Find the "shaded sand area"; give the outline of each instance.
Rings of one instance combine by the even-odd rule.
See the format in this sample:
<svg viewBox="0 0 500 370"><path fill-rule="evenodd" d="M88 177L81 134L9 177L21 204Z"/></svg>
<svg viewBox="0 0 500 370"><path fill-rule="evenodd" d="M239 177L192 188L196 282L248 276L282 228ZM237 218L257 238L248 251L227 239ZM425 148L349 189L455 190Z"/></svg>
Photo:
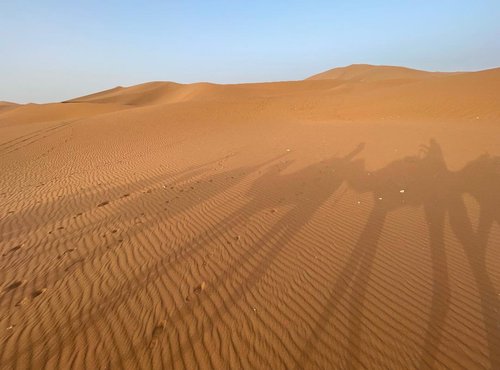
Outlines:
<svg viewBox="0 0 500 370"><path fill-rule="evenodd" d="M500 369L500 69L470 73L438 74L397 68L357 66L334 70L304 81L234 85L155 83L114 89L62 103L39 105L0 104L0 369L46 368L131 369L167 368L266 369L368 368L401 369Z"/></svg>

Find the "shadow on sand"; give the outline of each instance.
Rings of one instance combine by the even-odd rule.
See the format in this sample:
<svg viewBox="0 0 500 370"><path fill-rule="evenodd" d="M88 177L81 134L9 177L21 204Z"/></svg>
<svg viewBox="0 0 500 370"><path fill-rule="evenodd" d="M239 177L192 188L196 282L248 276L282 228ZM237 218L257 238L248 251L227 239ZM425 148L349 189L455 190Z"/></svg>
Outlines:
<svg viewBox="0 0 500 370"><path fill-rule="evenodd" d="M211 293L199 299L211 301L210 306L218 308L212 312L211 325L218 321L223 321L231 306L236 305L263 277L287 246L310 220L314 214L345 183L356 192L373 194L374 206L348 259L330 290L330 296L312 331L314 336L310 338L300 354L289 353L299 368L306 366L314 353L315 346L328 322L343 301L348 303L350 316L348 324L349 344L346 368L362 367L360 360L363 309L379 242L389 213L407 206L422 206L428 227L433 285L430 310L418 368L434 367L442 339L445 323L450 307L451 292L445 241L445 224L447 216L452 230L464 249L478 289L492 368L500 368L500 339L497 332L499 300L487 271L485 259L489 233L493 223L500 221L500 198L496 192L500 185L500 158L483 156L471 162L461 170L455 172L448 170L440 145L432 139L428 146L423 146L420 154L392 162L380 170L370 172L364 169L363 162L354 158L365 148L363 143L341 158L335 156L290 174L283 173L290 163L270 166L254 183L248 194L250 199L245 205L214 225L211 238L241 226L250 218L274 207L286 206L288 210L280 214L271 228L245 247L233 246L234 259L230 268L223 271L211 285ZM463 200L465 192L477 198L481 212L479 227L474 231ZM217 291L228 279L241 282L238 289L229 295L231 302L224 302L216 297ZM189 311L180 310L171 319L175 327L189 317Z"/></svg>
<svg viewBox="0 0 500 370"><path fill-rule="evenodd" d="M495 222L500 224L500 158L484 155L470 162L460 171L449 171L439 144L432 139L419 155L397 160L374 172L365 171L363 162L355 159L365 147L362 143L344 156L334 156L292 173L282 173L291 162L274 163L278 158L256 165L206 176L203 166L178 174L178 180L185 178L201 179L199 196L190 198L169 213L169 217L181 214L217 196L239 183L244 176L263 170L262 174L253 184L248 193L248 202L213 225L208 231L194 235L193 239L168 251L158 248L159 258L147 258L148 264L135 274L127 274L126 266L118 266L116 281L120 282L110 294L102 294L91 310L77 312L77 316L52 329L52 338L63 338L65 332L76 336L80 328L78 322L96 323L103 319L101 312L140 293L146 284L155 284L164 278L166 286L176 286L179 271L183 268L181 262L202 256L209 242L223 239L254 216L282 206L286 210L275 214L276 219L270 228L246 245L230 245L232 264L228 269L218 269L219 274L210 285L210 293L198 297L202 307L208 301L210 325L224 324L232 309L263 277L280 255L326 201L345 184L359 193L372 193L375 204L346 262L330 289L327 301L312 328L313 335L299 353L288 353L298 368L306 367L310 363L327 324L336 313L341 302L347 302L350 316L348 322L349 345L345 368L364 367L360 360L363 325L361 312L364 306L379 242L389 213L406 206L419 206L423 208L428 227L433 286L430 311L420 356L420 367L434 367L450 306L451 292L445 241L446 219L463 248L478 289L491 368L500 370L500 339L498 330L500 302L493 283L487 272L486 255L490 231ZM192 319L192 306L185 305L178 308L169 318L169 336L185 330L185 323ZM474 230L463 199L465 193L472 195L480 206L479 226ZM129 229L130 235L148 232L166 220L159 216L163 206L158 206L154 219ZM88 251L90 261L111 253L120 253L119 243L112 248ZM17 354L45 346L46 338L31 341L29 347L17 349ZM149 187L166 180L163 175L137 184L137 188ZM124 210L140 208L142 200L130 198L123 203ZM223 297L219 290L230 278L236 289ZM139 364L134 350L122 357ZM52 275L45 285L55 284L59 276L56 272ZM54 300L48 303L55 318L58 307ZM16 355L0 356L0 359L15 362ZM181 352L172 354L173 363L186 354ZM49 323L45 322L39 326L48 332ZM164 192L171 197L179 195L173 191ZM122 193L128 189L116 189ZM192 185L187 181L185 187Z"/></svg>
<svg viewBox="0 0 500 370"><path fill-rule="evenodd" d="M341 301L347 302L349 308L348 333L348 351L345 368L357 368L365 366L360 361L363 325L362 313L379 242L389 213L407 206L422 207L428 227L433 287L430 310L421 351L419 368L435 367L447 317L450 308L451 292L445 241L445 226L447 218L452 230L464 250L478 289L491 368L500 368L500 339L498 332L500 301L488 273L485 259L489 234L494 222L500 222L500 197L497 192L500 186L500 159L486 155L472 161L459 171L448 171L440 145L432 139L428 146L423 146L420 154L394 161L383 168L372 172L365 170L362 161L354 159L365 148L362 143L342 158L335 156L292 173L282 173L292 162L272 165L255 181L248 194L250 199L245 205L227 216L212 228L210 240L240 226L254 216L274 207L286 206L288 210L279 215L272 227L245 247L232 246L234 259L230 268L223 271L211 285L211 293L199 298L203 301L210 300L210 306L215 307L210 316L211 325L224 320L231 307L241 300L264 276L286 247L313 217L315 212L345 183L352 189L361 193L371 193L374 198L374 205L349 257L330 289L330 296L312 330L313 334L299 355L290 353L298 368L306 367L311 359L330 318L335 315ZM465 192L475 197L480 207L480 220L478 228L474 230L463 200ZM229 279L240 287L230 294L230 303L217 298L217 290ZM178 310L170 319L175 328L190 317L190 310ZM204 248L196 242L193 250Z"/></svg>
<svg viewBox="0 0 500 370"><path fill-rule="evenodd" d="M463 247L479 293L482 315L485 329L491 368L500 370L500 337L497 326L500 322L500 299L487 272L486 256L489 234L494 222L500 223L500 158L484 155L468 163L461 171L448 171L440 145L435 140L431 140L429 146L425 146L419 155L398 160L375 172L357 171L346 173L345 178L350 187L359 192L371 192L374 197L374 206L349 258L331 289L330 297L312 332L314 336L309 341L297 363L298 368L306 365L314 351L315 343L341 300L348 299L348 288L357 295L355 301L351 296L349 327L349 351L346 368L357 368L364 365L359 363L362 327L361 314L379 241L389 212L410 205L423 207L428 228L432 267L433 288L430 312L420 359L419 368L434 367L446 318L449 311L451 294L444 235L446 215L453 232ZM474 230L463 199L465 193L471 194L477 201L480 207L480 218L478 228Z"/></svg>

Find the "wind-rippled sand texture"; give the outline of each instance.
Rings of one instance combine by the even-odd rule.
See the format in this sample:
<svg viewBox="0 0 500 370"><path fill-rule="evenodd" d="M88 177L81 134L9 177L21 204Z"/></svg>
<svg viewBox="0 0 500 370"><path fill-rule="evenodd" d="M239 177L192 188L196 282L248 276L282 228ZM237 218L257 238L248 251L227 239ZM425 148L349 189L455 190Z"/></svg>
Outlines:
<svg viewBox="0 0 500 370"><path fill-rule="evenodd" d="M353 66L303 81L238 85L152 83L126 88L118 88L63 103L40 105L0 104L0 369L119 369L182 368L247 369L364 369L500 369L500 70L451 74L435 74L396 68Z"/></svg>

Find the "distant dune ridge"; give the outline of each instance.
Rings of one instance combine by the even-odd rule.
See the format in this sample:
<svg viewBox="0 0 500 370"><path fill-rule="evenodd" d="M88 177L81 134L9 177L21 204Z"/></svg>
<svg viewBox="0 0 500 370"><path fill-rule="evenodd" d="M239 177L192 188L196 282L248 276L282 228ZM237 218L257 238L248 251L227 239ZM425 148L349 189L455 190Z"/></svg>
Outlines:
<svg viewBox="0 0 500 370"><path fill-rule="evenodd" d="M204 83L184 85L167 82L155 82L124 88L118 88L68 101L71 102L110 103L123 105L140 106L206 101L231 101L241 99L249 103L253 99L267 99L268 103L276 105L275 109L283 109L288 113L295 108L300 111L297 115L307 110L312 118L323 119L334 118L347 119L370 118L385 118L390 115L406 118L476 118L471 113L489 117L498 117L500 85L500 68L478 72L449 73L420 71L399 67L360 65L353 65L348 67L334 69L311 77L303 81L230 85L220 85ZM307 108L299 107L304 100L309 101Z"/></svg>
<svg viewBox="0 0 500 370"><path fill-rule="evenodd" d="M0 102L0 323L0 368L179 369L357 369L500 369L500 68L474 72L440 73L388 66L354 65L326 71L301 81L237 84L151 82L129 87L118 87L58 103L24 104Z"/></svg>
<svg viewBox="0 0 500 370"><path fill-rule="evenodd" d="M0 112L5 111L9 109L11 109L17 106L17 104L9 102L1 101L0 102Z"/></svg>
<svg viewBox="0 0 500 370"><path fill-rule="evenodd" d="M317 74L308 78L308 80L319 80L328 79L361 82L368 82L388 80L416 80L460 74L460 72L430 72L402 67L388 66L377 66L365 64L354 64L349 66L336 68Z"/></svg>

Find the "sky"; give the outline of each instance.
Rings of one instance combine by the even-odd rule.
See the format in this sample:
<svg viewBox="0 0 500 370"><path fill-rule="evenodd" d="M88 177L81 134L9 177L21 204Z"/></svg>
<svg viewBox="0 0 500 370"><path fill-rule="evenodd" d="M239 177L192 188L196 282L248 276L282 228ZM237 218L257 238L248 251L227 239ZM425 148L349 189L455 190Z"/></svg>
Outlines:
<svg viewBox="0 0 500 370"><path fill-rule="evenodd" d="M397 65L421 69L446 71L487 69L500 66L500 0L381 0L377 1L359 0L330 1L298 0L119 0L0 0L0 101L29 102L55 102L118 86L128 86L144 82L161 80L185 83L205 81L219 83L296 80L336 67L359 63Z"/></svg>

